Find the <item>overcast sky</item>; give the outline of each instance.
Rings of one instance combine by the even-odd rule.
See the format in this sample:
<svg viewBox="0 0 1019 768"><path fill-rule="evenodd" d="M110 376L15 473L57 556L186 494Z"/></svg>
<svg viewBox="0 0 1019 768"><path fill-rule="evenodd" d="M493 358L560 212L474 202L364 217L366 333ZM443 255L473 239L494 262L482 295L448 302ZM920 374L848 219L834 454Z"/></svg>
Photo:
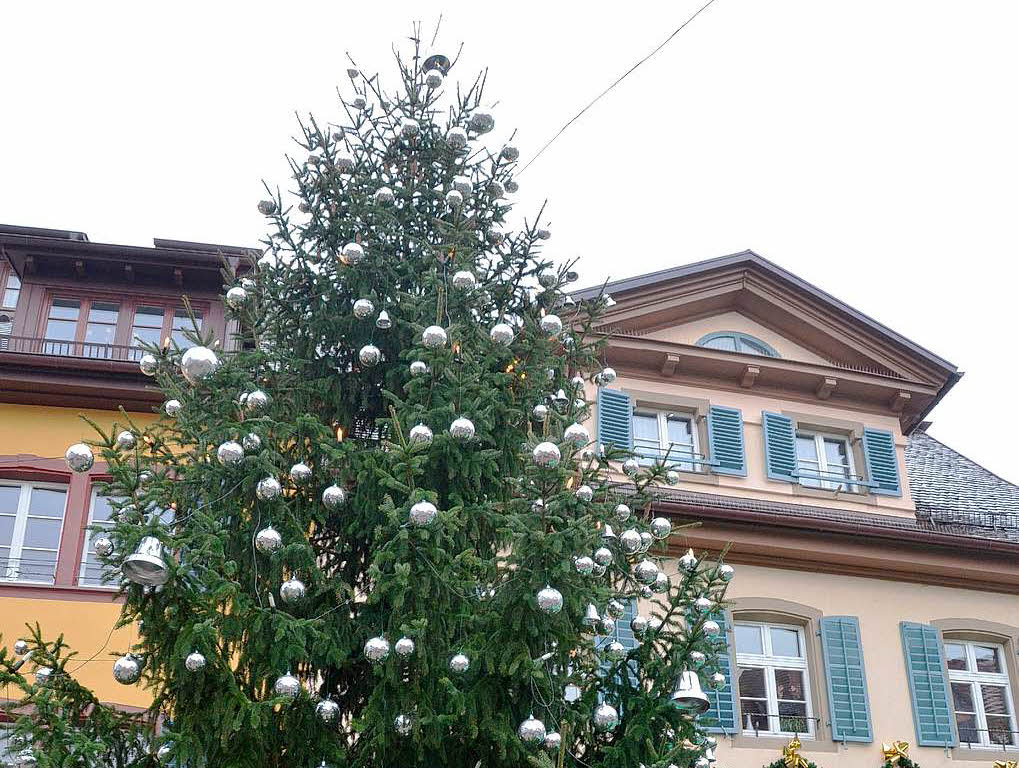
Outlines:
<svg viewBox="0 0 1019 768"><path fill-rule="evenodd" d="M719 0L575 124L521 178L520 207L536 206L547 196L553 233L548 256L580 257L583 286L751 248L958 365L967 374L934 413L932 434L1007 478L1019 480L1014 436L1019 430L1015 328L1019 193L1018 2L1007 0ZM391 43L407 35L412 21L443 19L439 48L452 54L462 40L466 49L453 74L464 80L487 65L499 141L515 126L524 161L586 102L667 36L705 1L598 3L548 2L173 2L157 12L147 3L38 2L5 3L0 14L5 41L0 48L0 223L85 230L93 241L151 245L153 236L240 245L257 244L265 223L255 210L263 178L285 187L295 111L338 119L335 88L347 84L345 51L394 82Z"/></svg>

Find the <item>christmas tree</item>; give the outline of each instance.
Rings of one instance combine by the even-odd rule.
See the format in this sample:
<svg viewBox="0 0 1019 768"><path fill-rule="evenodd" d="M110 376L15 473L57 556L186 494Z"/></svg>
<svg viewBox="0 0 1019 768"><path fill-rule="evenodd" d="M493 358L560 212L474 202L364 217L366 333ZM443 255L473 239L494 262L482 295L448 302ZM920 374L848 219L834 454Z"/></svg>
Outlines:
<svg viewBox="0 0 1019 768"><path fill-rule="evenodd" d="M67 452L72 470L88 470L97 451L109 465L116 524L94 544L125 592L121 624L137 626L140 640L113 665L118 682L148 686L153 700L132 765L170 763L181 766L486 766L706 766L713 746L701 685L718 684L719 611L731 568L693 556L666 559L670 522L653 516L653 489L673 479L669 461L644 462L593 440L586 426L600 387L614 380L591 329L605 301L573 302L568 293L573 264L556 266L541 253L550 232L539 218L509 227L518 151L511 143L492 144L496 119L486 105L483 75L464 88L451 84L449 58L424 50L417 39L397 62L401 81L395 93L351 65L341 125L307 120L298 141L309 156L292 162L295 199L275 193L258 205L270 224L265 257L242 276L228 274L225 300L236 322L238 342L229 353L195 329L192 348L150 347L140 363L166 393L165 418L144 430L129 422ZM49 720L24 716L18 733L46 765L95 765L64 757ZM27 698L80 696L54 647L34 638L34 662L59 665L43 684L26 687ZM620 643L620 628L631 629L636 642Z"/></svg>

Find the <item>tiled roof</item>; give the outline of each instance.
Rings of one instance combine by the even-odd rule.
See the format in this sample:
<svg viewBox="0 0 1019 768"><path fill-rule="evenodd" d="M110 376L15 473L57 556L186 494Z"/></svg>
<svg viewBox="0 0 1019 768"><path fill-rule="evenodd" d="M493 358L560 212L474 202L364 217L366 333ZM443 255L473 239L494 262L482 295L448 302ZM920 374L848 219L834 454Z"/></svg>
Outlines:
<svg viewBox="0 0 1019 768"><path fill-rule="evenodd" d="M905 453L906 467L919 522L926 522L930 529L967 535L1015 541L1019 541L1019 486L1003 479L922 431L918 430L910 435Z"/></svg>

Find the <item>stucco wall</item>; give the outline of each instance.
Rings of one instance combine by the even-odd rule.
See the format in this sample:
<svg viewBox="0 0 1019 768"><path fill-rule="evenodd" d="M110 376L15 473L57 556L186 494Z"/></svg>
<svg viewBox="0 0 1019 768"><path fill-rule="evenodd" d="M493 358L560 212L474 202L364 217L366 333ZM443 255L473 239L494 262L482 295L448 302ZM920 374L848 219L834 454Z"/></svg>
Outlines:
<svg viewBox="0 0 1019 768"><path fill-rule="evenodd" d="M950 618L971 619L1014 624L1019 623L1019 598L1009 595L837 575L797 573L755 566L739 566L727 594L731 598L777 598L807 605L826 615L853 615L859 617L871 710L874 744L833 745L826 751L811 750L811 741L804 740L803 754L823 768L860 768L880 765L880 741L902 740L911 743L910 756L925 768L957 764L990 766L994 754L986 751L955 749L952 758L941 748L917 747L899 626L899 621L928 622ZM719 736L718 764L727 768L759 768L781 756L773 746L763 750L752 746L733 747L732 741ZM828 711L819 712L815 706L815 715L828 720ZM821 679L821 670L811 669L810 674Z"/></svg>

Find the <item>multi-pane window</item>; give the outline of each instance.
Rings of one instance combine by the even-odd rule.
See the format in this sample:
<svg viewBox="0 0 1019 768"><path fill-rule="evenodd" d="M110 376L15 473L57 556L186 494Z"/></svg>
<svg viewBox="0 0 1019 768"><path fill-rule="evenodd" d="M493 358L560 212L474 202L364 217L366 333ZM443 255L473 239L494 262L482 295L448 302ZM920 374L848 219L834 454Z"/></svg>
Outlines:
<svg viewBox="0 0 1019 768"><path fill-rule="evenodd" d="M739 332L712 333L697 342L698 346L717 350L772 357L778 357L777 352L768 345L752 336Z"/></svg>
<svg viewBox="0 0 1019 768"><path fill-rule="evenodd" d="M944 647L959 740L969 746L994 748L1016 745L1016 723L1003 647L992 643L953 641L945 641Z"/></svg>
<svg viewBox="0 0 1019 768"><path fill-rule="evenodd" d="M739 622L734 625L741 721L744 733L751 735L794 735L814 737L814 726L808 692L808 673L803 630L797 627L757 622Z"/></svg>
<svg viewBox="0 0 1019 768"><path fill-rule="evenodd" d="M78 321L81 313L81 300L74 299L56 298L51 304L46 326L44 351L49 354L71 355L77 332Z"/></svg>
<svg viewBox="0 0 1019 768"><path fill-rule="evenodd" d="M194 325L189 314L184 308L170 309L159 306L138 306L135 311L131 332L131 344L137 347L142 343L159 346L164 338L169 337L179 348L187 348L194 345L185 335L185 331L192 332L196 323L201 328L203 318L201 312L194 311L195 323ZM140 351L136 356L140 356Z"/></svg>
<svg viewBox="0 0 1019 768"><path fill-rule="evenodd" d="M115 302L58 297L53 300L50 306L45 333L44 352L50 354L99 358L111 358L119 314L119 304Z"/></svg>
<svg viewBox="0 0 1019 768"><path fill-rule="evenodd" d="M699 457L697 432L693 417L688 414L663 412L639 409L633 412L632 427L634 450L643 463L649 464L657 460L662 460L671 465L675 464L681 469L694 472L700 465L696 462Z"/></svg>
<svg viewBox="0 0 1019 768"><path fill-rule="evenodd" d="M0 308L14 309L17 305L21 287L21 282L17 275L13 273L8 274L3 288L2 297L2 302L0 302Z"/></svg>
<svg viewBox="0 0 1019 768"><path fill-rule="evenodd" d="M0 481L0 579L52 584L54 579L66 504L67 491L64 487L4 481Z"/></svg>
<svg viewBox="0 0 1019 768"><path fill-rule="evenodd" d="M853 488L852 484L844 481L853 479L855 474L852 453L847 439L841 436L805 431L797 431L796 436L797 468L801 484L808 487L849 492Z"/></svg>
<svg viewBox="0 0 1019 768"><path fill-rule="evenodd" d="M94 548L94 541L101 533L101 529L108 529L112 527L114 508L111 502L120 500L99 494L98 490L93 489L91 496L88 523L89 527L86 533L82 552L81 565L78 580L79 585L90 586L102 586L106 585L115 586L112 582L105 581L104 577L109 571L109 567L96 556Z"/></svg>

